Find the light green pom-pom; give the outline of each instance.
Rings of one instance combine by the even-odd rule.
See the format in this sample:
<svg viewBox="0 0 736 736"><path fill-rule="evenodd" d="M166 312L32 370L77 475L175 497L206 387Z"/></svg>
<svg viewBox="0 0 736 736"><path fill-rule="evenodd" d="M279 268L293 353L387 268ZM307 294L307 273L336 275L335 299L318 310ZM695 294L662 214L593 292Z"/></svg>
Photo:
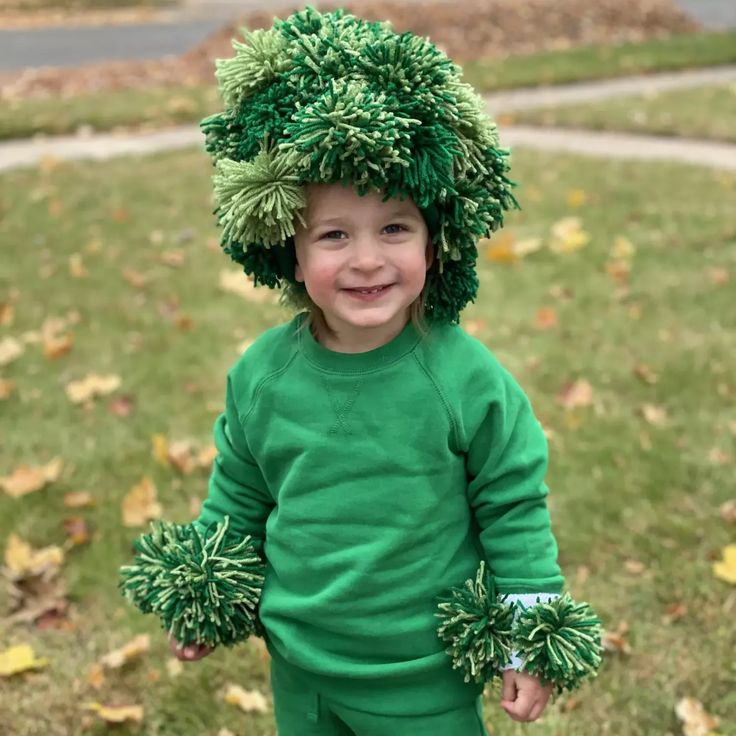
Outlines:
<svg viewBox="0 0 736 736"><path fill-rule="evenodd" d="M181 645L204 644L213 647L221 645L231 646L260 631L256 611L263 584L264 566L249 537L239 538L228 531L228 517L213 530L200 531L194 524L181 525L164 522L153 523L151 533L142 535L133 543L136 551L135 563L121 568L119 585L125 597L143 612L157 614L163 626Z"/></svg>
<svg viewBox="0 0 736 736"><path fill-rule="evenodd" d="M214 189L219 205L218 215L223 228L223 238L225 242L246 244L260 241L267 247L279 244L294 234L296 217L304 224L303 218L300 212L306 205L304 189L299 180L292 172L286 157L275 150L265 147L251 162L223 159L217 162L217 174L213 177Z"/></svg>
<svg viewBox="0 0 736 736"><path fill-rule="evenodd" d="M448 597L440 599L438 606L440 612L436 614L442 621L438 629L438 636L450 645L446 651L451 655L454 669L463 669L465 682L487 682L493 679L510 660L512 631L514 615L512 606L495 601L490 573L485 571L485 563L481 562L475 580L469 579L462 588L452 588Z"/></svg>
<svg viewBox="0 0 736 736"><path fill-rule="evenodd" d="M232 46L236 53L235 57L215 60L216 71L215 75L218 80L222 97L226 106L234 107L247 95L270 82L290 67L291 62L286 50L286 40L274 28L266 30L256 30L252 32L242 29L246 44L233 39Z"/></svg>
<svg viewBox="0 0 736 736"><path fill-rule="evenodd" d="M538 603L526 608L520 608L514 631L513 644L523 661L523 670L553 684L557 693L575 689L587 678L596 675L601 662L602 647L601 643L602 631L601 623L587 603L577 603L567 594L545 603Z"/></svg>

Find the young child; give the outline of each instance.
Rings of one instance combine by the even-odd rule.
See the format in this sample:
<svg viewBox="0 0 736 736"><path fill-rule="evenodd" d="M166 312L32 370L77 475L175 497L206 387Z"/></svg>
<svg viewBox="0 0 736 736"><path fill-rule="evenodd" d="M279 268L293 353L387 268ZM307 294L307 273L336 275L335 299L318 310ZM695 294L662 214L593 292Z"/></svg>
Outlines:
<svg viewBox="0 0 736 736"><path fill-rule="evenodd" d="M217 457L199 519L187 525L160 523L136 542L138 556L121 574L125 595L144 611L160 615L178 657L192 661L253 634L263 636L271 654L275 718L280 736L468 736L485 734L480 696L486 682L502 679L502 706L513 720L532 721L540 716L553 690L573 689L600 664L600 624L588 606L562 594L563 582L545 500L546 440L524 392L488 349L458 326L460 310L477 294L476 241L502 226L503 211L514 206L506 156L478 95L458 78L460 69L426 39L392 33L388 24L367 23L341 11L323 14L309 8L235 43L236 57L217 63L226 110L202 122L217 169L214 182L225 251L261 285L283 288L284 300L299 310L293 320L263 333L228 372L224 411L213 426Z"/></svg>

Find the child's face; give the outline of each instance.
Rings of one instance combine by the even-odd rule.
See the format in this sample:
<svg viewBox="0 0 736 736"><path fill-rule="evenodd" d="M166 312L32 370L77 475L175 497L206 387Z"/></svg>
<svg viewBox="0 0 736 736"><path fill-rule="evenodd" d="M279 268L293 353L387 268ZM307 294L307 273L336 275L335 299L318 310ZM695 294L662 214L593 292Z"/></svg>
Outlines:
<svg viewBox="0 0 736 736"><path fill-rule="evenodd" d="M411 199L382 201L382 193L374 192L361 197L353 189L337 184L320 184L307 187L306 228L298 224L295 236L297 263L295 278L304 283L310 298L323 312L328 325L336 334L354 342L365 336L386 335L389 340L401 331L409 317L409 307L421 293L433 255L427 227L421 214Z"/></svg>

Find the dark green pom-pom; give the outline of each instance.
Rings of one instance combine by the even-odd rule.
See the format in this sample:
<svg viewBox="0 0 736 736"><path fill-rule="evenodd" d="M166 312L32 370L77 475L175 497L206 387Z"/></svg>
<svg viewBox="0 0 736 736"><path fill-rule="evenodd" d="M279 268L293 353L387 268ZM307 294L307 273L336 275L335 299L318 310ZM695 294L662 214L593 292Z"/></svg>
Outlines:
<svg viewBox="0 0 736 736"><path fill-rule="evenodd" d="M557 693L577 688L583 680L596 674L601 662L602 647L601 642L602 632L601 623L587 603L576 603L567 592L562 596L546 603L538 603L529 607L520 609L514 631L513 644L523 661L523 670L553 684Z"/></svg>
<svg viewBox="0 0 736 736"><path fill-rule="evenodd" d="M492 680L510 660L512 630L514 617L513 608L503 603L494 601L492 576L485 569L485 563L481 562L475 580L469 579L462 588L453 588L447 597L441 598L438 607L440 612L436 614L442 621L438 629L438 636L450 645L446 651L451 655L454 669L463 669L465 682L486 682Z"/></svg>
<svg viewBox="0 0 736 736"><path fill-rule="evenodd" d="M227 516L224 522L203 532L194 524L181 525L165 522L153 523L151 533L142 535L134 543L136 555L134 564L121 568L119 584L125 597L144 613L153 613L160 617L163 626L181 645L204 644L209 646L232 645L260 632L256 612L263 584L263 563L253 545L250 537L240 538L228 531Z"/></svg>

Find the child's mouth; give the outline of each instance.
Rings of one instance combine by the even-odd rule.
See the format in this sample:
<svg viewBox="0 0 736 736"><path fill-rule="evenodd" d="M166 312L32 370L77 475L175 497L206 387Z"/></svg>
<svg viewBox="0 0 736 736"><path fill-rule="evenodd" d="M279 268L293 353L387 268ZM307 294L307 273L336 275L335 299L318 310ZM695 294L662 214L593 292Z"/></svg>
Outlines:
<svg viewBox="0 0 736 736"><path fill-rule="evenodd" d="M393 284L388 284L384 285L362 288L353 288L345 289L350 295L355 297L364 301L370 301L379 298L389 290Z"/></svg>

